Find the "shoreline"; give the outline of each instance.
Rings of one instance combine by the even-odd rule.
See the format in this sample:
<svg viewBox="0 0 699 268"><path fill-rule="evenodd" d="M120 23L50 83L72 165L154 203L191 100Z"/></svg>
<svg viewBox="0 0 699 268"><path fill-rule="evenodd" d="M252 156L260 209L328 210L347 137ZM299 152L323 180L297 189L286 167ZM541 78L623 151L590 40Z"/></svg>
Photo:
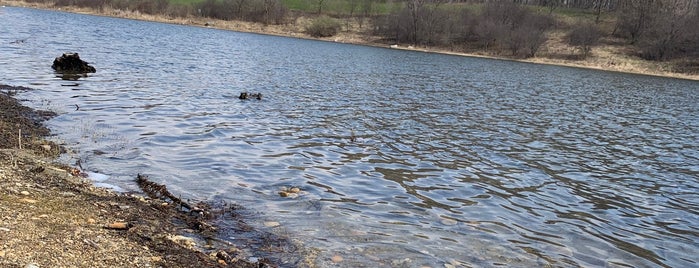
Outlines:
<svg viewBox="0 0 699 268"><path fill-rule="evenodd" d="M95 186L84 170L53 162L65 150L60 146L43 138L51 134L42 123L57 114L24 107L14 96L34 89L0 84L0 242L0 267L259 267L274 267L279 263L293 263L301 267L311 267L312 256L301 256L302 252L282 253L263 249L265 243L300 246L286 237L275 235L274 230L261 230L246 224L249 219L240 215L245 209L233 204L219 204L213 201L186 204L168 192L165 186L145 180L148 187L142 186L144 176L135 176L144 193L121 193ZM221 233L234 233L238 236L249 238L247 242L236 241L232 242L219 239ZM225 221L233 221L235 226L226 226Z"/></svg>
<svg viewBox="0 0 699 268"><path fill-rule="evenodd" d="M10 0L0 0L0 5L51 10L81 14L120 18L163 23L203 27L239 32L340 43L350 44L401 50L440 54L464 57L479 58L576 68L630 74L699 81L699 74L676 73L667 70L671 62L658 62L648 61L619 52L627 47L622 46L602 45L593 48L592 56L585 60L575 60L551 58L554 54L564 53L571 48L560 44L560 38L550 38L547 45L540 54L545 55L526 59L520 59L489 54L485 52L463 52L437 47L414 47L409 45L397 44L390 45L381 42L379 37L361 33L362 29L346 29L340 32L336 36L324 38L314 38L304 33L304 26L309 23L311 19L303 16L296 18L293 23L282 25L266 25L243 21L228 21L197 17L182 18L178 17L168 17L164 15L153 15L108 8L97 10L89 8L67 7L57 7L44 3L29 3L24 1Z"/></svg>

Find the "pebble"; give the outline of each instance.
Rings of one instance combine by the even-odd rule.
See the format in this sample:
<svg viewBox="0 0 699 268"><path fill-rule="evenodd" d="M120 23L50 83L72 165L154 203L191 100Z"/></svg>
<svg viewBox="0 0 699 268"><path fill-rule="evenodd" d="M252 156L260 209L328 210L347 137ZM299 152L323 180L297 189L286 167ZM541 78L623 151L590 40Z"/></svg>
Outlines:
<svg viewBox="0 0 699 268"><path fill-rule="evenodd" d="M123 230L128 229L129 226L128 225L126 222L115 222L110 224L109 224L106 226L104 226L108 229L110 229Z"/></svg>
<svg viewBox="0 0 699 268"><path fill-rule="evenodd" d="M21 202L33 204L39 202L36 200L25 198L18 200Z"/></svg>
<svg viewBox="0 0 699 268"><path fill-rule="evenodd" d="M27 191L21 191L20 194L23 195L28 196L30 193Z"/></svg>
<svg viewBox="0 0 699 268"><path fill-rule="evenodd" d="M11 231L9 228L0 227L0 231L8 232Z"/></svg>
<svg viewBox="0 0 699 268"><path fill-rule="evenodd" d="M170 239L170 240L183 246L187 248L193 248L196 244L196 243L193 238L188 237L180 235L174 235L176 236L171 236L167 238Z"/></svg>
<svg viewBox="0 0 699 268"><path fill-rule="evenodd" d="M96 220L92 218L88 218L87 221L88 224L95 224L96 222Z"/></svg>
<svg viewBox="0 0 699 268"><path fill-rule="evenodd" d="M28 263L25 267L24 265L24 268L39 268L39 266L37 264L31 263L29 265Z"/></svg>
<svg viewBox="0 0 699 268"><path fill-rule="evenodd" d="M408 258L406 258L402 260L393 260L392 262L392 266L396 267L399 266L403 266L411 262L412 261Z"/></svg>
<svg viewBox="0 0 699 268"><path fill-rule="evenodd" d="M76 194L71 192L61 192L60 195L66 197L71 197L76 196Z"/></svg>
<svg viewBox="0 0 699 268"><path fill-rule="evenodd" d="M280 226L280 223L279 222L271 221L267 221L269 222L264 222L264 226L269 227L276 227Z"/></svg>
<svg viewBox="0 0 699 268"><path fill-rule="evenodd" d="M454 265L449 263L445 263L444 266L446 268L455 268L455 267Z"/></svg>
<svg viewBox="0 0 699 268"><path fill-rule="evenodd" d="M4 250L0 250L0 257L5 257L6 253Z"/></svg>
<svg viewBox="0 0 699 268"><path fill-rule="evenodd" d="M331 259L332 262L337 263L342 262L344 260L343 257L342 257L338 255L334 255Z"/></svg>
<svg viewBox="0 0 699 268"><path fill-rule="evenodd" d="M282 191L280 192L279 193L279 194L281 197L296 198L299 196L298 193L295 193Z"/></svg>

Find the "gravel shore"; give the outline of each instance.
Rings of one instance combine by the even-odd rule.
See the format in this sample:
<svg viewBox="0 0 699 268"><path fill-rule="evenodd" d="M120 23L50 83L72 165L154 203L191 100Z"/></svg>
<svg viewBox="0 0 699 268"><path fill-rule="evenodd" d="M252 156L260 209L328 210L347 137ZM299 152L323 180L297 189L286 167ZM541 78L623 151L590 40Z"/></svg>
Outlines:
<svg viewBox="0 0 699 268"><path fill-rule="evenodd" d="M61 152L61 147L41 138L50 132L40 123L54 114L36 111L21 105L13 96L29 89L25 88L0 85L0 267L274 267L278 266L267 259L250 256L250 251L233 244L215 240L216 226L205 218L183 210L182 205L168 199L147 197L140 193L116 193L105 189L94 187L89 179L84 178L79 169L54 163L53 159ZM303 266L297 261L293 266Z"/></svg>

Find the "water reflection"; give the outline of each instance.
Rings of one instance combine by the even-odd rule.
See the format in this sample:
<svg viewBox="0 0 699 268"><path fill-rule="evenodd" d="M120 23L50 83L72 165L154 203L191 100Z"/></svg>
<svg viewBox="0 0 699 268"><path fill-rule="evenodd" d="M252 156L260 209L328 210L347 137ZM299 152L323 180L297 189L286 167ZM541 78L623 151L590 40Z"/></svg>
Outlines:
<svg viewBox="0 0 699 268"><path fill-rule="evenodd" d="M64 73L56 73L56 77L62 79L62 80L75 81L79 80L79 79L87 77L87 74L82 74ZM75 83L77 84L70 84L73 86L78 86L79 84Z"/></svg>

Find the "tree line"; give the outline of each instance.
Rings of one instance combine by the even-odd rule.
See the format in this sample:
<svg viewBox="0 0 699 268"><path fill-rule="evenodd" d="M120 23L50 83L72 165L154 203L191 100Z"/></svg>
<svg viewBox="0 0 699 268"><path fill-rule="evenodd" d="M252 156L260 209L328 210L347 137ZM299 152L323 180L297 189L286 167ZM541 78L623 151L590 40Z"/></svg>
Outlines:
<svg viewBox="0 0 699 268"><path fill-rule="evenodd" d="M282 4L280 0L208 0L194 1L190 3L185 2L181 3L168 0L24 0L28 2L45 2L52 3L56 6L73 6L91 8L98 10L102 10L108 7L114 9L136 11L146 14L159 14L174 17L182 17L197 16L225 20L237 20L248 21L267 24L282 24L286 22L287 17L289 10Z"/></svg>
<svg viewBox="0 0 699 268"><path fill-rule="evenodd" d="M699 30L695 30L699 22L699 0L334 0L345 2L342 12L329 12L327 6L328 0L306 0L316 4L312 10L307 10L309 17L326 13L338 19L352 18L369 34L380 36L387 42L410 44L416 46L438 46L460 49L466 48L484 50L493 53L523 58L535 56L543 43L547 41L552 32L566 32L565 39L571 45L577 47L581 57L586 57L602 37L615 37L625 41L636 50L631 52L648 60L666 60L680 58L689 58L695 61L699 56ZM271 24L293 23L292 12L279 0L205 0L188 2L164 0L26 0L32 2L51 2L58 6L68 5L101 9L108 7L176 17L198 16L226 20L240 20ZM318 37L335 34L341 25L324 18L319 25ZM563 21L560 16L565 13L575 13L576 21ZM392 8L381 11L375 9L380 4L385 6L389 4Z"/></svg>
<svg viewBox="0 0 699 268"><path fill-rule="evenodd" d="M552 30L567 31L566 40L569 44L578 47L583 57L587 56L602 36L620 37L637 49L638 55L647 60L665 60L681 57L687 57L695 59L699 56L699 31L696 27L699 23L699 5L696 0L513 0L467 1L479 4L480 9L453 8L453 3L442 0L406 0L403 8L384 16L378 17L374 24L374 33L396 42L413 44L419 46L467 46L499 53L508 53L512 56L525 58L534 56L545 41ZM568 25L556 20L554 9L573 8L586 15L587 19L581 18ZM600 23L600 18L603 14L615 19L612 29L604 29Z"/></svg>

